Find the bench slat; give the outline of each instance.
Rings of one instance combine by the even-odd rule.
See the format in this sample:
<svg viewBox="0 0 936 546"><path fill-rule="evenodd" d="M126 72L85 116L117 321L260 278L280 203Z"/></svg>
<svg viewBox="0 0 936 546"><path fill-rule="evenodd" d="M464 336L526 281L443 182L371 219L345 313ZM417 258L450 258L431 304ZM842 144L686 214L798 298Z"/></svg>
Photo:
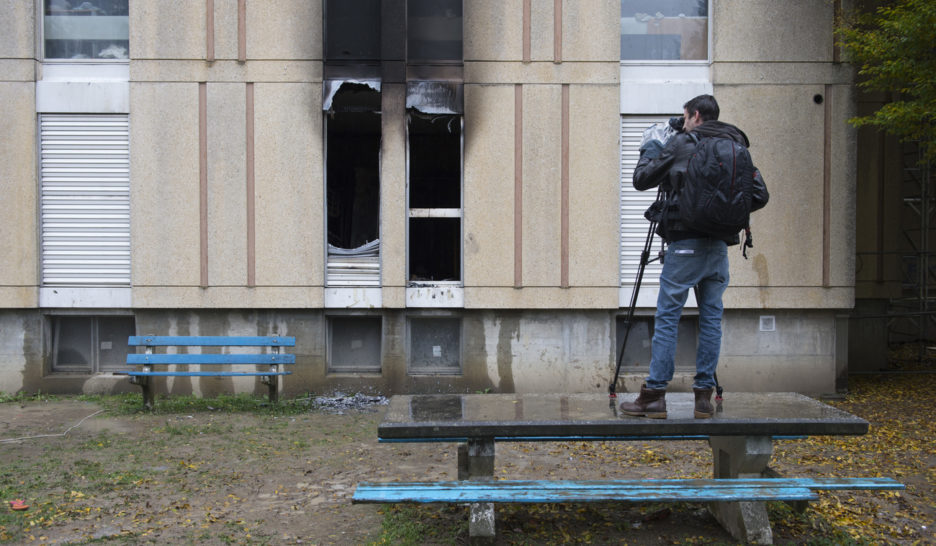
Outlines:
<svg viewBox="0 0 936 546"><path fill-rule="evenodd" d="M570 435L566 436L518 436L494 436L494 442L567 442L590 441L643 441L666 440L708 440L710 435L669 435L647 436L593 436ZM388 438L378 437L378 443L434 443L451 442L464 443L468 441L468 437L431 437L409 438ZM774 440L802 440L808 436L790 435L778 435L770 437Z"/></svg>
<svg viewBox="0 0 936 546"><path fill-rule="evenodd" d="M809 501L817 499L817 495L806 487L795 487L728 484L703 484L695 486L685 485L614 482L550 482L531 481L500 487L503 482L492 482L482 485L476 485L484 482L459 482L384 484L367 483L359 484L351 500L356 503L415 502L421 503L448 502L546 503L623 501L632 502L680 502L795 500Z"/></svg>
<svg viewBox="0 0 936 546"><path fill-rule="evenodd" d="M257 365L270 364L295 364L295 355L289 354L157 354L129 353L127 357L127 364L134 365L173 365L196 364L200 365L249 364Z"/></svg>
<svg viewBox="0 0 936 546"><path fill-rule="evenodd" d="M496 481L406 482L366 482L359 484L352 499L356 503L409 502L497 502L520 503L622 501L641 502L688 501L701 502L716 501L815 500L818 496L811 490L872 489L904 489L903 485L888 478L774 478L776 479L644 480L583 481L526 481L518 480Z"/></svg>
<svg viewBox="0 0 936 546"><path fill-rule="evenodd" d="M289 336L148 336L130 336L128 340L128 346L256 346L289 347L295 346L295 337Z"/></svg>
<svg viewBox="0 0 936 546"><path fill-rule="evenodd" d="M247 372L229 372L225 371L205 372L179 371L153 371L149 372L137 371L120 371L114 373L115 375L169 377L187 376L208 377L213 377L217 376L226 377L253 376L274 376L291 375L292 371L285 371L271 372L267 371Z"/></svg>

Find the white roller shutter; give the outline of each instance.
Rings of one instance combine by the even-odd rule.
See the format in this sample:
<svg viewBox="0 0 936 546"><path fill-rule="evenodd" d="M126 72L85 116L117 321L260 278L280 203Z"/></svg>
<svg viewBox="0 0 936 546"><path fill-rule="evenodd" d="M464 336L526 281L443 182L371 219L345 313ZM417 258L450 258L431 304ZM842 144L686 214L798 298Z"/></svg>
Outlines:
<svg viewBox="0 0 936 546"><path fill-rule="evenodd" d="M128 115L55 115L41 114L40 119L41 156L40 161L40 200L42 259L42 285L49 286L130 286L130 208Z"/></svg>
<svg viewBox="0 0 936 546"><path fill-rule="evenodd" d="M650 223L643 216L644 212L654 201L657 194L656 190L638 191L634 189L632 183L633 173L639 157L639 147L644 130L652 124L667 121L670 116L634 116L622 115L621 120L621 171L622 175L621 186L621 207L620 216L621 238L620 270L621 276L621 286L632 287L635 283L641 252L645 243ZM657 261L648 265L645 270L642 286L658 286L660 273L662 266ZM654 240L651 258L659 249L659 237Z"/></svg>

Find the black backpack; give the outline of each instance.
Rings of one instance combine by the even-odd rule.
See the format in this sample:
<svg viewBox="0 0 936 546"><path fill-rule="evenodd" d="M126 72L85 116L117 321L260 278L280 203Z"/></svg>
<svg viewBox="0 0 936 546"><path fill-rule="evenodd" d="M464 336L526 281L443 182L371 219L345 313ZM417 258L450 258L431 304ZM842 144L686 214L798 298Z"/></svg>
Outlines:
<svg viewBox="0 0 936 546"><path fill-rule="evenodd" d="M725 137L705 137L700 139L697 134L689 132L689 136L697 144L688 162L686 173L679 190L679 216L682 223L689 229L718 238L727 238L735 236L742 230L748 228L752 204L755 170L750 153L745 146Z"/></svg>

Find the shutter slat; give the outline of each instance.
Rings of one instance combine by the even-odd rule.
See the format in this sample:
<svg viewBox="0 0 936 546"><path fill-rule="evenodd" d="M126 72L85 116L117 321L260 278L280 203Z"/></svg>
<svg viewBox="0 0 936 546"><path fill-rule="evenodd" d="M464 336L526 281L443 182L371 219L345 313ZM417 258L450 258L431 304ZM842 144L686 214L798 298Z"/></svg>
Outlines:
<svg viewBox="0 0 936 546"><path fill-rule="evenodd" d="M670 116L635 116L621 115L621 195L620 218L621 240L620 260L621 286L628 287L634 286L640 259L650 224L643 216L644 211L655 201L656 190L638 191L633 188L633 173L639 157L639 148L644 130L654 123L666 122ZM662 265L655 261L646 267L642 283L645 286L658 286ZM655 239L651 254L655 253L659 247L659 239Z"/></svg>
<svg viewBox="0 0 936 546"><path fill-rule="evenodd" d="M113 286L130 286L130 279L129 121L126 115L44 115L40 115L42 276L42 285Z"/></svg>

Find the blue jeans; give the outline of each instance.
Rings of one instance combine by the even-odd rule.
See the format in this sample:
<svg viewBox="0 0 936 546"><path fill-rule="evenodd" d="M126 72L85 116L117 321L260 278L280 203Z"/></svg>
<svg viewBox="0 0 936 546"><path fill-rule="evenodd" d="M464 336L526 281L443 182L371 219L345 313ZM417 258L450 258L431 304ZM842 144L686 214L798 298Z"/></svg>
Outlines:
<svg viewBox="0 0 936 546"><path fill-rule="evenodd" d="M668 246L660 279L660 285L651 350L650 372L646 380L646 387L652 389L665 389L673 377L679 320L690 290L698 286L699 331L694 388L713 388L715 384L714 376L719 357L721 341L721 322L723 311L722 296L729 283L729 265L726 242L714 239L704 238L675 241Z"/></svg>

